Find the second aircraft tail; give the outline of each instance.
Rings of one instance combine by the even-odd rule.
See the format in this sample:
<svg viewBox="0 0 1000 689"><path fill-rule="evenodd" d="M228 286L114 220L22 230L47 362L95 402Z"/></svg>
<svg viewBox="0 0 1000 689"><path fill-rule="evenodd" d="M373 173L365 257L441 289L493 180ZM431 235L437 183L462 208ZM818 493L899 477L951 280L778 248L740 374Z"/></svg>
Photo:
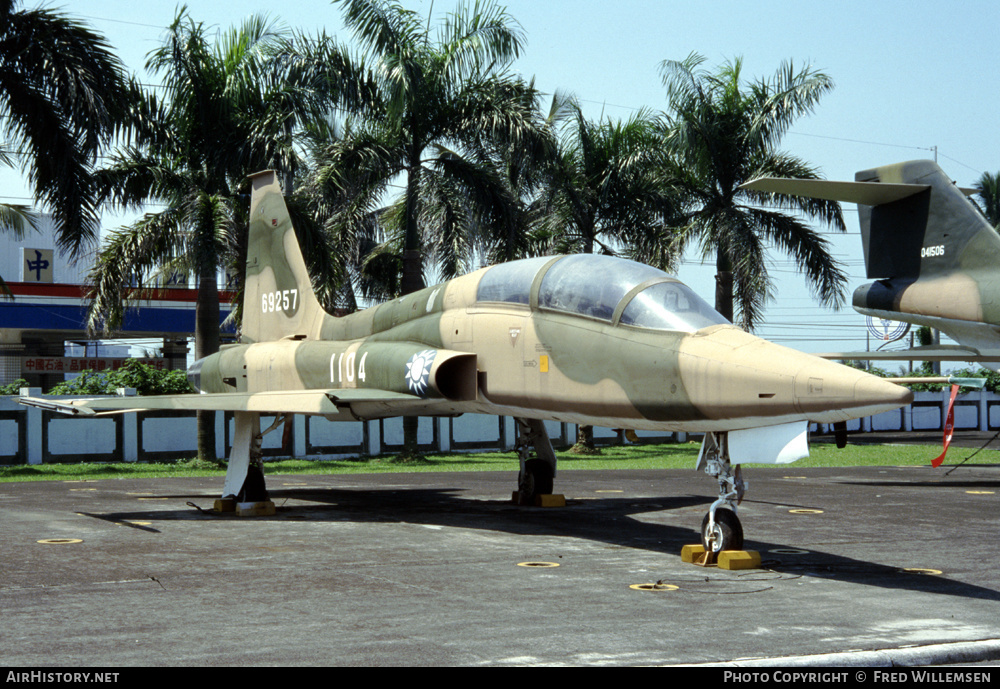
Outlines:
<svg viewBox="0 0 1000 689"><path fill-rule="evenodd" d="M873 168L856 173L856 183L872 183L911 187L912 193L902 198L872 205L859 204L859 217L868 279L893 278L927 278L969 267L987 258L994 265L1000 261L1000 238L963 190L958 187L934 161L918 160Z"/></svg>
<svg viewBox="0 0 1000 689"><path fill-rule="evenodd" d="M934 161L917 160L872 168L856 173L855 182L769 178L758 179L744 185L746 189L804 196L858 204L859 215L867 277L871 279L910 279L927 278L981 265L1000 263L1000 238L966 194L970 192L957 187Z"/></svg>

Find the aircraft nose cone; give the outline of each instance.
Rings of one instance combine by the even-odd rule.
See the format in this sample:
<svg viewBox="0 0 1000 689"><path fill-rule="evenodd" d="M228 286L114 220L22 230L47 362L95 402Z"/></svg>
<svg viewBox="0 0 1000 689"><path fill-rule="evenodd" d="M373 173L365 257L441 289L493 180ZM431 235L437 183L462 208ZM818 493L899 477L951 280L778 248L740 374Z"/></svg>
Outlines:
<svg viewBox="0 0 1000 689"><path fill-rule="evenodd" d="M801 368L796 376L796 404L804 412L810 414L810 420L821 422L832 422L876 414L898 408L912 401L913 395L910 390L859 370L824 360L815 360L812 364Z"/></svg>
<svg viewBox="0 0 1000 689"><path fill-rule="evenodd" d="M881 408L880 412L901 407L913 401L913 392L907 388L877 377L866 374L865 378L859 380L854 389L854 396L855 402L864 407L872 406Z"/></svg>
<svg viewBox="0 0 1000 689"><path fill-rule="evenodd" d="M707 419L762 418L830 423L867 416L898 408L913 400L911 391L864 372L760 339L731 326L720 326L699 332L682 343L680 366L682 380L693 404Z"/></svg>

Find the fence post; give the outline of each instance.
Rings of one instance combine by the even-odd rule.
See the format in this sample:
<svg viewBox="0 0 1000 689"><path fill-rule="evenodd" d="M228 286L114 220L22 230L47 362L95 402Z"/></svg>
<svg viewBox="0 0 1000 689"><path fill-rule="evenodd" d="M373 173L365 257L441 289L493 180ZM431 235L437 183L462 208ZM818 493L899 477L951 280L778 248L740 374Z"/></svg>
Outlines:
<svg viewBox="0 0 1000 689"><path fill-rule="evenodd" d="M213 412L215 421L215 436L216 458L228 458L226 443L226 413L218 411Z"/></svg>
<svg viewBox="0 0 1000 689"><path fill-rule="evenodd" d="M138 413L127 413L121 415L123 447L121 449L122 460L125 462L137 462L139 452L138 443ZM136 388L117 388L115 393L119 396L125 396L132 397L136 395Z"/></svg>
<svg viewBox="0 0 1000 689"><path fill-rule="evenodd" d="M294 414L291 420L293 427L293 432L292 452L294 457L299 458L305 458L307 454L306 431L306 425L309 419L305 414Z"/></svg>
<svg viewBox="0 0 1000 689"><path fill-rule="evenodd" d="M451 451L451 418L445 417L436 417L435 420L437 424L438 451L443 453Z"/></svg>
<svg viewBox="0 0 1000 689"><path fill-rule="evenodd" d="M501 416L500 418L500 428L502 448L505 452L516 449L516 421L511 417Z"/></svg>
<svg viewBox="0 0 1000 689"><path fill-rule="evenodd" d="M376 456L382 453L381 424L379 420L364 421L367 428L368 446L366 449L368 456Z"/></svg>
<svg viewBox="0 0 1000 689"><path fill-rule="evenodd" d="M42 464L43 451L42 444L42 435L43 409L32 406L26 406L26 460L29 465L35 465ZM42 393L41 388L20 388L21 397L39 397Z"/></svg>

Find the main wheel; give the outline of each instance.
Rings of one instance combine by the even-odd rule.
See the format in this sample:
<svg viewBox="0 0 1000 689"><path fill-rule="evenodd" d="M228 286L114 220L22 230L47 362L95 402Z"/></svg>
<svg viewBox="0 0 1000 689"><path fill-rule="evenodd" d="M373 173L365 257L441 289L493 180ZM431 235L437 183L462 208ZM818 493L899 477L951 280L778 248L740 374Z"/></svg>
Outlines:
<svg viewBox="0 0 1000 689"><path fill-rule="evenodd" d="M532 459L525 462L524 469L519 473L518 482L518 505L534 505L535 497L539 495L551 494L553 489L553 472L548 463L539 459Z"/></svg>
<svg viewBox="0 0 1000 689"><path fill-rule="evenodd" d="M261 469L253 463L248 466L246 480L237 496L237 502L260 502L269 500L269 496L266 486L265 478Z"/></svg>
<svg viewBox="0 0 1000 689"><path fill-rule="evenodd" d="M707 550L718 553L724 550L742 550L744 539L742 526L737 516L732 510L724 508L717 508L715 514L713 533L709 534L709 513L704 516L701 531L702 546Z"/></svg>

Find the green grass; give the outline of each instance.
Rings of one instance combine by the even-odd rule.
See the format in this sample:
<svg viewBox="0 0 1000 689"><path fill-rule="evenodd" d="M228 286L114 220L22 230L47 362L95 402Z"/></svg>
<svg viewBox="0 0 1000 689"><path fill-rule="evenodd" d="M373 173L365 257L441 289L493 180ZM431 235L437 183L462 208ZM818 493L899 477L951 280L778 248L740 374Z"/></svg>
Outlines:
<svg viewBox="0 0 1000 689"><path fill-rule="evenodd" d="M401 461L395 456L386 455L327 461L292 459L266 462L267 475L466 471L513 471L518 464L515 452L428 454L415 461ZM91 463L0 466L0 482L47 480L80 480L87 479L222 476L225 470L195 459L169 463ZM881 465L900 466L927 466L942 451L939 445L849 445L841 451L826 443L813 443L810 448L810 456L791 465L746 464L755 469L771 469L792 466L799 468L819 467ZM597 469L694 469L700 444L692 443L649 445L603 448L601 455L583 456L558 452L559 470ZM945 461L945 466L957 464L973 453L974 449L952 447ZM1000 451L983 449L972 461L977 464L1000 464Z"/></svg>

